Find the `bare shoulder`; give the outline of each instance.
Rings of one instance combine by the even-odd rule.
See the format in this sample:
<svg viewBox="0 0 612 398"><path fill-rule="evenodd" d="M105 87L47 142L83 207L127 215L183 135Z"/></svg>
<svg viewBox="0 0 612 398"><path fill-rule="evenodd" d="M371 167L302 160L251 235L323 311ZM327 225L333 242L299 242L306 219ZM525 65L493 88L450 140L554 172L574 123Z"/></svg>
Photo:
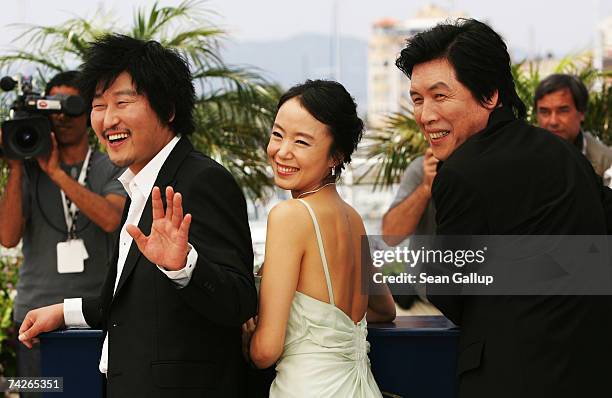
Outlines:
<svg viewBox="0 0 612 398"><path fill-rule="evenodd" d="M268 215L268 230L277 230L296 233L307 233L310 219L308 211L304 205L296 200L286 200L275 205L270 211Z"/></svg>
<svg viewBox="0 0 612 398"><path fill-rule="evenodd" d="M308 212L305 206L297 200L291 199L280 202L273 207L270 211L268 216L268 220L274 219L277 220L282 220L293 217L308 217Z"/></svg>

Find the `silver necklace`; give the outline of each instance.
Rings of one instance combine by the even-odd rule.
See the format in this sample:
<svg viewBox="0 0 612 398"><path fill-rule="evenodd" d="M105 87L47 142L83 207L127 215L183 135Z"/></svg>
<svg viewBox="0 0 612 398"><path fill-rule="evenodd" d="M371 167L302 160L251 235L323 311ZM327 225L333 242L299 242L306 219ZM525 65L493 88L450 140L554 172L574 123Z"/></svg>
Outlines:
<svg viewBox="0 0 612 398"><path fill-rule="evenodd" d="M314 190L305 192L298 195L298 199L305 195L309 194L313 194L326 187L327 186L331 185L335 185L335 182L330 182L332 183L328 183Z"/></svg>

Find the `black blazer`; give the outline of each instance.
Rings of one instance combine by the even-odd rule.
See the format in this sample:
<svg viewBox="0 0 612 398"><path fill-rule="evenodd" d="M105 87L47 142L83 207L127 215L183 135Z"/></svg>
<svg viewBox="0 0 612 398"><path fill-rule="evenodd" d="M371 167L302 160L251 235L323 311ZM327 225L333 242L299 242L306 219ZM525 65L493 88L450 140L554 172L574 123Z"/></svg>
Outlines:
<svg viewBox="0 0 612 398"><path fill-rule="evenodd" d="M437 211L438 235L606 235L612 226L610 194L582 154L568 143L548 132L516 119L509 110L502 108L492 112L487 128L466 140L442 165L433 183L432 192ZM482 397L554 397L601 396L610 394L609 370L612 359L612 306L609 297L557 296L451 296L429 295L430 301L461 328L458 363L459 397L473 398Z"/></svg>
<svg viewBox="0 0 612 398"><path fill-rule="evenodd" d="M109 397L236 397L245 395L246 365L241 354L241 324L255 314L257 300L252 268L253 255L244 196L229 172L213 160L194 150L188 139L181 138L163 165L155 183L163 192L168 184L183 195L184 214L191 213L193 217L188 240L198 252L198 260L189 284L183 288L179 288L142 255L134 242L131 246L114 297L113 291L117 270L118 249L116 251L99 298L83 300L84 317L90 326L107 330L109 337L109 359L107 391ZM152 223L151 200L150 196L139 223L140 230L149 235ZM124 211L123 224L130 204L129 199Z"/></svg>

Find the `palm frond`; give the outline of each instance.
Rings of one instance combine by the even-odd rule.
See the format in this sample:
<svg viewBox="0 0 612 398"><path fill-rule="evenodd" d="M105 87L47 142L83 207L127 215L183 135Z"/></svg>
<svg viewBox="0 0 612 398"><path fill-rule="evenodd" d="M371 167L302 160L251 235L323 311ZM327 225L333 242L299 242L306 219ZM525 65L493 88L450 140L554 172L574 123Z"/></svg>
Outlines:
<svg viewBox="0 0 612 398"><path fill-rule="evenodd" d="M161 7L157 1L149 7L135 10L131 27L123 28L116 26L111 14L99 9L93 19L75 16L60 24L51 26L29 25L17 26L24 31L20 38L21 47L29 50L12 50L0 59L0 67L6 68L17 63L32 65L43 82L53 74L71 67L71 60L75 64L80 61L89 43L104 34L112 32L121 33L144 40L157 40L163 45L177 50L187 59L192 68L194 80L199 88L195 114L197 129L192 139L196 147L223 163L235 176L247 194L255 199L264 197L271 183L265 151L269 129L273 120L280 91L278 87L270 84L255 68L244 66L227 66L220 57L220 43L226 36L225 31L207 20L207 16L216 14L204 6L205 2L197 0L186 0L175 6Z"/></svg>
<svg viewBox="0 0 612 398"><path fill-rule="evenodd" d="M205 28L183 31L176 34L162 43L166 46L177 48L185 48L199 44L206 43L208 41L214 43L219 40L220 36L225 34L225 31L219 28L211 27L205 27ZM197 38L197 42L193 42L195 38ZM206 47L200 50L208 50Z"/></svg>
<svg viewBox="0 0 612 398"><path fill-rule="evenodd" d="M418 156L424 153L427 144L414 119L412 112L404 106L401 111L387 116L383 122L384 127L370 131L364 138L365 145L362 150L370 163L365 166L366 170L357 181L357 184L367 179L373 179L374 189L388 187L398 182L409 163Z"/></svg>
<svg viewBox="0 0 612 398"><path fill-rule="evenodd" d="M160 8L155 4L147 15L142 9L136 18L135 28L142 37L155 38L165 45L175 48L183 53L193 67L193 76L199 87L200 95L197 102L195 114L198 126L193 138L194 143L197 148L210 155L230 170L248 195L253 198L262 198L271 184L265 148L268 138L268 130L272 123L280 90L275 86L269 84L254 68L231 66L226 65L219 55L220 41L226 34L223 30L209 23L202 23L201 14L190 12L191 9L202 3L198 1L186 1L173 8ZM161 34L168 26L178 21L200 21L195 25L181 25L173 35Z"/></svg>
<svg viewBox="0 0 612 398"><path fill-rule="evenodd" d="M58 60L57 61L53 61L48 58L35 54L29 53L22 51L16 51L15 53L8 55L0 56L0 65L5 66L8 64L17 63L28 63L37 64L44 67L57 72L61 71L65 69L65 64Z"/></svg>
<svg viewBox="0 0 612 398"><path fill-rule="evenodd" d="M236 90L232 91L217 90L209 92L200 98L196 107L196 114L198 129L194 137L196 147L211 156L229 169L249 196L253 198L263 198L266 194L267 188L271 183L268 172L268 165L265 149L269 136L269 129L273 122L276 103L280 92L279 88L275 86L260 86L241 91Z"/></svg>

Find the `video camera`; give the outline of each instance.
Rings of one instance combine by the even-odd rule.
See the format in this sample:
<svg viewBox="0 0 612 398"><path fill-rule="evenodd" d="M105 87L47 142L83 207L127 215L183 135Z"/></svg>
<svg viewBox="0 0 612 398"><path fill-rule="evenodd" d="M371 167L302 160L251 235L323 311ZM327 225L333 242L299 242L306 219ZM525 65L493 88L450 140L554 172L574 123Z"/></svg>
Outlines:
<svg viewBox="0 0 612 398"><path fill-rule="evenodd" d="M0 81L0 88L4 91L11 91L17 88L17 99L11 104L9 118L2 123L2 148L0 148L0 155L13 159L28 159L50 153L51 147L51 123L47 115L54 113L62 113L73 117L82 115L87 109L85 102L81 96L56 95L52 96L42 96L38 93L34 92L31 78L21 76L17 76L16 80L6 75Z"/></svg>

